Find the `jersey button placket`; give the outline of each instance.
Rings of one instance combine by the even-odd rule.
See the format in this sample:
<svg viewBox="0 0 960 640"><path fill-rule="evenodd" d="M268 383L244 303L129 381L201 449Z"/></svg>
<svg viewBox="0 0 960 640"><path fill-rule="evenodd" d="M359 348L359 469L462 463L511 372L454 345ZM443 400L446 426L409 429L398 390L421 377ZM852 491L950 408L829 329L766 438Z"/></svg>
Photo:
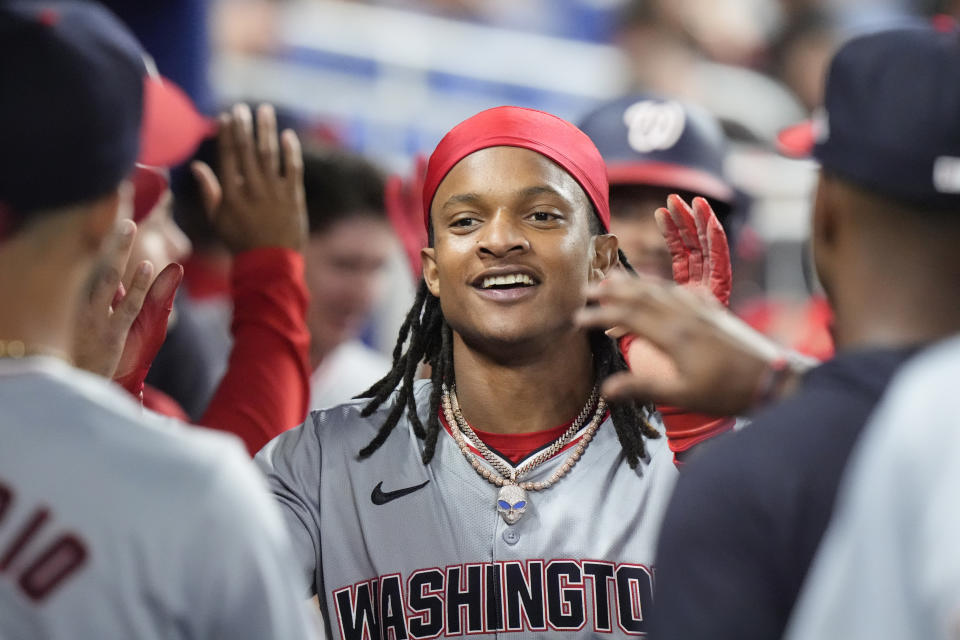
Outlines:
<svg viewBox="0 0 960 640"><path fill-rule="evenodd" d="M514 527L509 527L503 531L502 535L502 539L509 545L515 545L520 539L520 534Z"/></svg>

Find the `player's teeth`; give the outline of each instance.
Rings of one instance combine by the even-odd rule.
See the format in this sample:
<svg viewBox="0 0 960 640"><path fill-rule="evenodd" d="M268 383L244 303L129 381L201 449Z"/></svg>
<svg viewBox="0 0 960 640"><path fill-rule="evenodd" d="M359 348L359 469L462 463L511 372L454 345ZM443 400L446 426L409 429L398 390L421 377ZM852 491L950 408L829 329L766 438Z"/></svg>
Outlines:
<svg viewBox="0 0 960 640"><path fill-rule="evenodd" d="M506 286L516 284L533 285L533 281L527 274L508 274L510 275L498 276L490 276L483 279L482 284L482 288L488 288L494 286Z"/></svg>

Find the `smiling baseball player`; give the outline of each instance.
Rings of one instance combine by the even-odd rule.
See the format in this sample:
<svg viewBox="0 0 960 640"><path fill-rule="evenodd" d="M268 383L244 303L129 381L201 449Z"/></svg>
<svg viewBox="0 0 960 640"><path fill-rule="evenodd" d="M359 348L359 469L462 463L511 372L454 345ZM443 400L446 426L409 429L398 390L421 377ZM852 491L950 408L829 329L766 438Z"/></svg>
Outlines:
<svg viewBox="0 0 960 640"><path fill-rule="evenodd" d="M424 220L432 241L422 253L424 279L395 348L393 370L358 401L312 414L305 424L272 440L257 456L281 505L294 543L304 589L317 594L331 635L343 638L420 638L465 634L508 638L547 633L586 637L605 632L623 636L644 634L652 601L655 534L677 472L655 412L639 404L608 405L595 388L605 376L627 368L615 342L600 332L586 332L573 324L574 313L585 305L585 285L602 280L618 263L617 240L608 234L609 212L605 166L593 143L574 126L547 113L502 106L481 113L459 124L441 141L430 159L423 194ZM422 360L431 365L430 381L414 381Z"/></svg>

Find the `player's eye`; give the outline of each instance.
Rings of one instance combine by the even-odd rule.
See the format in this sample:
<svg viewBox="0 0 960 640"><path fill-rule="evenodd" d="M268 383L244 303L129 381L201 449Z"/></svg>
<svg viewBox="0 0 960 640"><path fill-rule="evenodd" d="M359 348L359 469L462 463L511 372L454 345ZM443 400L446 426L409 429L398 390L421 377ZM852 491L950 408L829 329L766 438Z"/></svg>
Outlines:
<svg viewBox="0 0 960 640"><path fill-rule="evenodd" d="M530 216L531 219L537 222L551 222L560 218L560 216L554 213L547 211L534 211Z"/></svg>
<svg viewBox="0 0 960 640"><path fill-rule="evenodd" d="M474 226L478 221L477 219L469 216L465 216L452 221L450 226L456 228L468 228Z"/></svg>

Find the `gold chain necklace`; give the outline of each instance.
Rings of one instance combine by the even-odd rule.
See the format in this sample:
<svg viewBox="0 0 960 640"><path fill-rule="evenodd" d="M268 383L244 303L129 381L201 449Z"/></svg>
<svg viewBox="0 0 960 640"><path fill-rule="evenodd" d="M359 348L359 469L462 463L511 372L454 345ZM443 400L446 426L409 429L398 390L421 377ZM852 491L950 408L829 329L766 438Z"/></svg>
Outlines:
<svg viewBox="0 0 960 640"><path fill-rule="evenodd" d="M508 465L490 451L486 445L473 430L463 416L459 406L455 384L449 393L452 408L454 417L460 430L481 453L485 459L505 477L515 483L522 476L548 460L567 444L570 439L580 430L591 413L599 397L599 389L595 386L592 390L591 395L580 413L568 429L549 446L534 457L515 467Z"/></svg>
<svg viewBox="0 0 960 640"><path fill-rule="evenodd" d="M595 387L582 412L571 426L549 447L529 461L517 467L506 466L476 435L462 416L454 388L449 389L443 385L441 401L446 421L461 451L479 475L499 488L496 507L507 524L513 524L519 520L528 507L527 491L539 491L550 487L569 472L580 458L602 422L606 412L606 403ZM565 461L547 480L538 482L520 481L521 477L542 464L565 446L592 410L592 418L579 442ZM470 449L472 443L482 456L494 469L485 468Z"/></svg>
<svg viewBox="0 0 960 640"><path fill-rule="evenodd" d="M28 344L20 340L15 339L13 340L0 340L0 358L17 359L37 355L41 355L53 357L63 360L68 363L72 364L72 358L66 353L60 350L42 345Z"/></svg>

